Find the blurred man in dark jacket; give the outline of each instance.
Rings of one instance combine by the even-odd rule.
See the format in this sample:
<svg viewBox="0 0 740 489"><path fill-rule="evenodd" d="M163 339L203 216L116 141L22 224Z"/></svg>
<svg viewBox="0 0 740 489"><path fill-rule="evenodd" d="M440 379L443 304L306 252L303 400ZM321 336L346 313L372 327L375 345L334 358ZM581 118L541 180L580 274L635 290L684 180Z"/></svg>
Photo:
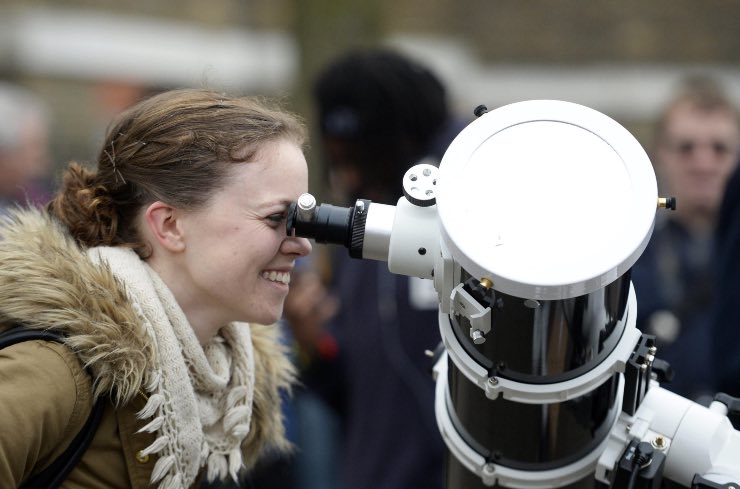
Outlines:
<svg viewBox="0 0 740 489"><path fill-rule="evenodd" d="M740 313L740 164L735 170L727 185L718 221L716 246L717 298L712 327L714 370L718 376L717 390L740 398ZM740 427L737 423L736 428Z"/></svg>
<svg viewBox="0 0 740 489"><path fill-rule="evenodd" d="M658 356L672 364L676 377L666 388L704 404L710 401L715 391L716 373L712 367L710 355L711 335L709 321L714 292L712 270L713 237L720 203L727 180L736 164L740 150L740 126L737 110L717 84L710 80L697 78L688 80L664 111L657 124L653 157L661 194L677 197L677 211L668 213L660 213L649 245L631 271L637 297L638 328L657 337Z"/></svg>
<svg viewBox="0 0 740 489"><path fill-rule="evenodd" d="M374 489L442 488L444 481L443 443L434 419L434 384L430 373L431 363L423 351L435 349L439 342L436 293L430 281L390 274L385 263L350 259L345 249L332 249L330 295L338 299L339 309L331 321L315 321L323 316L316 308L326 308L326 295L316 288L292 287L302 298L287 299L286 315L310 360L303 377L304 382L335 408L342 422L342 450L339 461L341 488ZM352 52L331 63L320 75L314 90L320 121L321 145L329 171L336 204L350 205L359 197L394 206L402 193L402 178L407 169L419 162L438 164L447 146L463 125L453 121L447 106L444 86L427 68L395 52L382 50Z"/></svg>

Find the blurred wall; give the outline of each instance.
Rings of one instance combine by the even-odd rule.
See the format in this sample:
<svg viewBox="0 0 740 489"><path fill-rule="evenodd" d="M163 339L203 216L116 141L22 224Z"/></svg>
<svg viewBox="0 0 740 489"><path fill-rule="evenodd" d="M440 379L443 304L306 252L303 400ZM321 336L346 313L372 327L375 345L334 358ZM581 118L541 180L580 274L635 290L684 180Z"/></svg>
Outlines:
<svg viewBox="0 0 740 489"><path fill-rule="evenodd" d="M0 78L31 87L48 101L54 114L53 151L57 168L70 159L90 160L112 114L154 90L178 86L204 86L280 97L314 126L309 87L317 71L332 57L354 45L392 44L432 66L447 83L454 109L467 118L478 103L493 107L523 99L558 98L586 104L615 117L649 146L650 124L672 88L684 74L709 73L720 78L740 105L740 37L736 34L740 0L619 0L393 0L208 0L127 0L1 0L0 5ZM320 196L324 185L320 153L311 148L311 188Z"/></svg>

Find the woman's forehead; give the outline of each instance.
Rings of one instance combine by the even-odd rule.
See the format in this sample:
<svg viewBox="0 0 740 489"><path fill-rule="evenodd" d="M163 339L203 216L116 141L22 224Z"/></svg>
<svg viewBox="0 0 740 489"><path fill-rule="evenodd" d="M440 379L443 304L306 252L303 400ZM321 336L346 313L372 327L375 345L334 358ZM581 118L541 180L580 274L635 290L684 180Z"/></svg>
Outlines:
<svg viewBox="0 0 740 489"><path fill-rule="evenodd" d="M234 164L230 171L227 186L234 193L252 201L256 205L276 205L294 200L299 195L307 190L308 180L307 164L300 147L292 143L288 143L284 145L272 145L272 149L267 148L251 162Z"/></svg>

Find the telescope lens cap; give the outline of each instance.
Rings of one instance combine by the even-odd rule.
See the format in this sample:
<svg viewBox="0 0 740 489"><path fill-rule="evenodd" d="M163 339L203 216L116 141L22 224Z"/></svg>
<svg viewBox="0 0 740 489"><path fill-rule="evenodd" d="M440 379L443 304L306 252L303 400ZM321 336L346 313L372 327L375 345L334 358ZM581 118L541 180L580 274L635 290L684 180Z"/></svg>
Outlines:
<svg viewBox="0 0 740 489"><path fill-rule="evenodd" d="M657 185L651 162L639 142L622 126L602 113L578 104L549 100L534 100L509 105L490 111L474 121L455 138L441 161L436 199L444 241L456 261L475 277L491 277L497 290L519 297L549 300L569 298L593 292L614 281L631 267L643 251L651 235L656 211Z"/></svg>

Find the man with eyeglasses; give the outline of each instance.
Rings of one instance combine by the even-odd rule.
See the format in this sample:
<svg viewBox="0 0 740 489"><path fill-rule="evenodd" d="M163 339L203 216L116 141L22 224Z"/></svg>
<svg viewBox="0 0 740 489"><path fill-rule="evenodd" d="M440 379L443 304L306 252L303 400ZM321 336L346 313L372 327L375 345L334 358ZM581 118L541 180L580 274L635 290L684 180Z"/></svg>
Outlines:
<svg viewBox="0 0 740 489"><path fill-rule="evenodd" d="M712 339L709 327L709 317L714 296L712 260L713 240L718 211L727 181L737 163L740 152L740 121L736 108L715 81L704 78L688 79L664 110L656 125L653 159L661 195L676 196L677 208L675 212L660 213L649 245L631 272L638 302L638 326L643 332L656 335L659 357L670 362L675 374L674 380L663 387L705 404L709 403L716 390L716 371L710 360Z"/></svg>

